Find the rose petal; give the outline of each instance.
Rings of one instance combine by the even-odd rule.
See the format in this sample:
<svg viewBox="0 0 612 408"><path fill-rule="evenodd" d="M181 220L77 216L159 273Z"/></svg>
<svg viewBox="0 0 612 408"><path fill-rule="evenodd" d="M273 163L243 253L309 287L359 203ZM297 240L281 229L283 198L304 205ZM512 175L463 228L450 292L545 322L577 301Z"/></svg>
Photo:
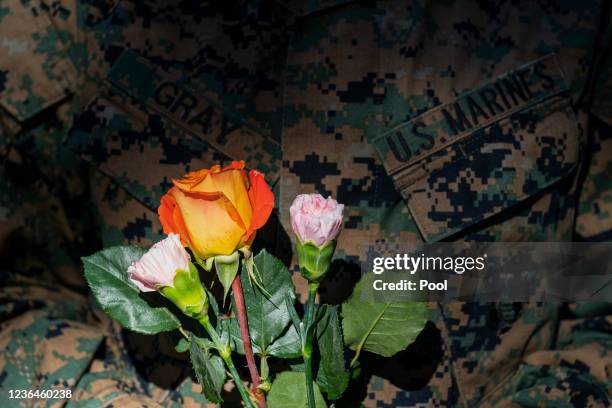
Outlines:
<svg viewBox="0 0 612 408"><path fill-rule="evenodd" d="M253 233L264 225L269 218L274 207L274 195L267 184L262 174L252 169L249 173L250 186L248 191L248 195L253 211L253 217L247 231L247 241Z"/></svg>
<svg viewBox="0 0 612 408"><path fill-rule="evenodd" d="M186 193L177 188L173 193L178 208L185 223L190 239L190 248L199 256L204 259L218 255L228 255L235 251L246 232L240 216L226 197L222 195L213 200L207 194L193 193Z"/></svg>

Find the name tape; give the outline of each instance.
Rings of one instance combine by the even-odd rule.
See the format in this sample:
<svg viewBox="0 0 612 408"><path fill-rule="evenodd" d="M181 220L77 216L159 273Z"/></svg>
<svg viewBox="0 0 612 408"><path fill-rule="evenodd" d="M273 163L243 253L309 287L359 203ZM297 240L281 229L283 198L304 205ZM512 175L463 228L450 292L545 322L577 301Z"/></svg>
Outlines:
<svg viewBox="0 0 612 408"><path fill-rule="evenodd" d="M381 157L388 172L392 175L468 135L478 129L498 121L516 112L534 105L548 98L568 89L561 70L554 54L550 54L512 71L506 73L491 81L460 96L453 101L430 110L376 137L372 142Z"/></svg>

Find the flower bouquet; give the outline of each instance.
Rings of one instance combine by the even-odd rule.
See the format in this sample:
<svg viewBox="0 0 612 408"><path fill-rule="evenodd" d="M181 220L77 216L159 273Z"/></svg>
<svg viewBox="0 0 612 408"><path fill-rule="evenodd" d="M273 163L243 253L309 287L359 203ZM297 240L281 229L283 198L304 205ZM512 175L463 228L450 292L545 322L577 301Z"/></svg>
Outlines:
<svg viewBox="0 0 612 408"><path fill-rule="evenodd" d="M211 402L222 403L222 389L229 377L240 394L244 406L252 408L327 407L342 396L350 380L359 374L359 356L363 350L388 357L406 348L425 326L427 310L424 303L375 302L362 299L360 295L364 282L358 282L351 297L341 306L315 304L318 287L329 270L342 224L344 206L333 199L314 194L297 196L290 208L291 225L295 235L295 247L301 274L308 282L308 295L303 314L298 312L291 274L283 263L264 249L255 255L251 250L257 232L267 221L274 206L274 197L262 174L253 170L246 172L243 162L234 162L223 168L218 166L193 172L173 181L173 186L162 198L158 212L166 237L148 249L131 246L111 247L83 259L85 274L96 300L105 312L127 329L150 335L165 331L177 331L181 336L176 346L177 351L188 353L203 394ZM237 353L245 356L250 378L242 378L235 362ZM220 283L224 292L215 297L205 281ZM271 359L285 360L286 364L271 365ZM277 366L288 367L284 370L269 368Z"/></svg>

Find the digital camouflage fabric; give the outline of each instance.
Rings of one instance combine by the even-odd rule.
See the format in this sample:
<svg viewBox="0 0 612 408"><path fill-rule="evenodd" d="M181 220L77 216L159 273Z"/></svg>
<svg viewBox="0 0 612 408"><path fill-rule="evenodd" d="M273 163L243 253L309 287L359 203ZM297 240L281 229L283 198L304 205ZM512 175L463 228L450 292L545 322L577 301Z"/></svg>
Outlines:
<svg viewBox="0 0 612 408"><path fill-rule="evenodd" d="M190 374L189 362L173 350L174 334L146 337L122 331L89 302L78 258L105 246L129 243L147 246L163 237L155 209L174 176L216 163L240 160L264 173L278 200L273 218L255 241L297 269L289 248L289 206L296 194L317 192L346 204L346 217L332 272L322 286L321 295L328 303L341 303L360 274L360 261L370 245L383 249L404 242L609 240L612 235L612 11L609 1L486 1L252 1L248 2L148 1L47 1L7 0L0 2L0 248L3 286L0 290L0 383L2 407L28 403L7 398L9 389L73 389L71 400L37 401L42 406L190 406L207 404ZM612 308L607 304L432 303L432 321L413 346L383 364L375 356L364 356L362 373L337 406L397 407L418 406L513 406L606 407L612 405ZM304 290L305 282L295 273L296 284Z"/></svg>

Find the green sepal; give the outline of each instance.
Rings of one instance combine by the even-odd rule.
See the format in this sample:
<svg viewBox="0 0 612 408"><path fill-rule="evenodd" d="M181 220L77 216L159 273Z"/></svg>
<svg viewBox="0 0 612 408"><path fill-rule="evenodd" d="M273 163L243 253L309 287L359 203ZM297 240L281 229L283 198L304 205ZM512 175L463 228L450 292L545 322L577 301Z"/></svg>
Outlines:
<svg viewBox="0 0 612 408"><path fill-rule="evenodd" d="M214 258L209 258L201 263L203 269L209 272L212 270L214 263Z"/></svg>
<svg viewBox="0 0 612 408"><path fill-rule="evenodd" d="M214 262L216 271L220 281L224 289L224 300L225 300L233 282L237 274L239 269L240 261L239 252L237 251L230 255L221 255L214 257Z"/></svg>
<svg viewBox="0 0 612 408"><path fill-rule="evenodd" d="M175 274L173 281L173 286L168 286L160 288L160 293L171 301L184 313L189 316L194 317L208 313L208 298L204 289L200 281L198 271L192 263L189 263L189 271L178 269Z"/></svg>
<svg viewBox="0 0 612 408"><path fill-rule="evenodd" d="M313 242L309 241L302 243L298 237L296 244L296 249L298 257L298 261L302 276L310 282L317 283L323 279L327 273L336 247L336 240L330 240L320 247L316 246Z"/></svg>
<svg viewBox="0 0 612 408"><path fill-rule="evenodd" d="M194 252L192 250L192 254L197 264L202 267L205 271L209 272L212 270L214 262L214 257L204 259L200 257Z"/></svg>

